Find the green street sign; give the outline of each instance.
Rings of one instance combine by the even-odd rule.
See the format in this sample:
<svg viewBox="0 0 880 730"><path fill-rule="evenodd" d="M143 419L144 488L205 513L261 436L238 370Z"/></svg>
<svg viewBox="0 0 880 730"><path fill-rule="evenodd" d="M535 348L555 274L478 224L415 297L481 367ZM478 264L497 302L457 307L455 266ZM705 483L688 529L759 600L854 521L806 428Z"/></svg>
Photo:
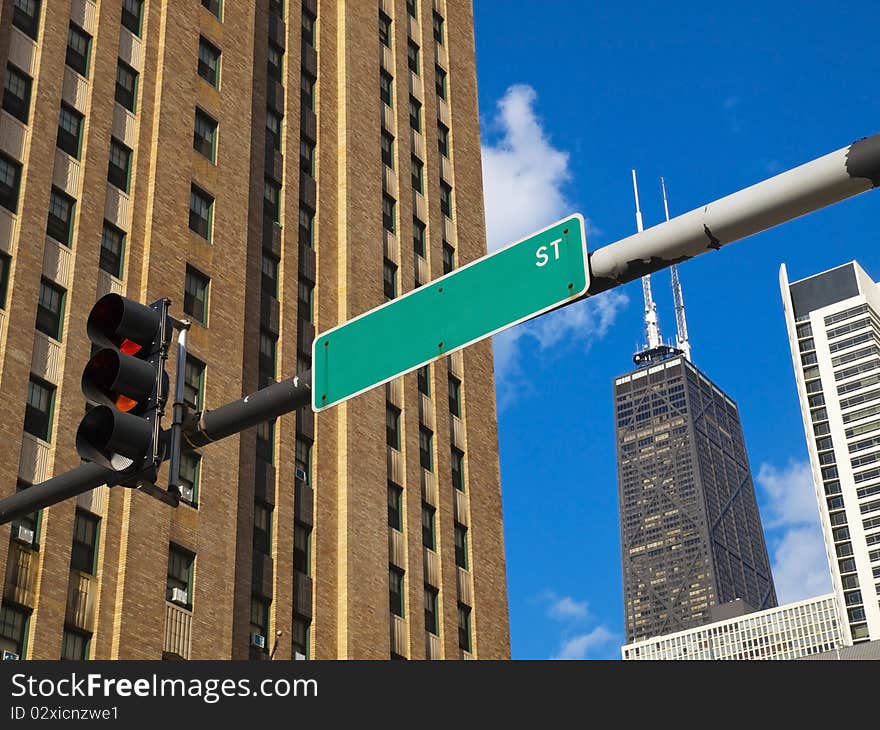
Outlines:
<svg viewBox="0 0 880 730"><path fill-rule="evenodd" d="M579 214L574 214L515 243L481 258L319 335L313 342L313 409L319 412L439 358L580 297L588 290L589 280L584 218Z"/></svg>

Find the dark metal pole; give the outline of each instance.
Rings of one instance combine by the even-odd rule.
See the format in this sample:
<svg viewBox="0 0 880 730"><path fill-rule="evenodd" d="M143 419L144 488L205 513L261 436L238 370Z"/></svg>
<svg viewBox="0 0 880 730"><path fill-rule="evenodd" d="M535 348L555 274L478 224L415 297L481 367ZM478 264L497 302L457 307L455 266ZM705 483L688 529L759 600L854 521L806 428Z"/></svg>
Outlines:
<svg viewBox="0 0 880 730"><path fill-rule="evenodd" d="M192 447L197 448L221 439L260 423L309 405L311 401L311 371L293 377L271 385L241 399L216 409L204 412L195 427L186 427L184 435L185 441Z"/></svg>
<svg viewBox="0 0 880 730"><path fill-rule="evenodd" d="M203 413L199 421L184 425L183 440L193 447L202 447L265 421L270 420L303 407L311 407L311 371L269 386L234 402ZM93 463L87 463L70 471L28 488L0 501L0 525L42 508L47 507L102 485L114 486L126 482L135 482L138 476L110 470ZM146 483L142 490L166 502L166 496Z"/></svg>

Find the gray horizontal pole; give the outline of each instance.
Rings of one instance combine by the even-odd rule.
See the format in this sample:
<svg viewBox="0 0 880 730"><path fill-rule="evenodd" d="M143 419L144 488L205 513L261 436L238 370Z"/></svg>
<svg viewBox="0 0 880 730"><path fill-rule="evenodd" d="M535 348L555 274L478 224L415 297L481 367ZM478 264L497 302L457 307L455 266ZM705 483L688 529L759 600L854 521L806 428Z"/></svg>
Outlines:
<svg viewBox="0 0 880 730"><path fill-rule="evenodd" d="M591 296L754 234L869 190L880 185L880 133L855 142L849 146L744 189L641 232L596 250L590 254L591 280L587 296Z"/></svg>

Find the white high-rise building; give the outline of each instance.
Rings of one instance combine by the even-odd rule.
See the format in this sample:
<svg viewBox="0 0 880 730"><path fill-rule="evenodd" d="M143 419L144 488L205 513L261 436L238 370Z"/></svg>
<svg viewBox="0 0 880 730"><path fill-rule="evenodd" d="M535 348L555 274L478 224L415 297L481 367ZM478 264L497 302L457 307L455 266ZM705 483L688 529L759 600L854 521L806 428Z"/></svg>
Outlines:
<svg viewBox="0 0 880 730"><path fill-rule="evenodd" d="M780 284L805 430L834 591L842 611L841 628L844 644L880 639L880 462L880 288L857 263L852 262L790 284L784 264L780 271Z"/></svg>

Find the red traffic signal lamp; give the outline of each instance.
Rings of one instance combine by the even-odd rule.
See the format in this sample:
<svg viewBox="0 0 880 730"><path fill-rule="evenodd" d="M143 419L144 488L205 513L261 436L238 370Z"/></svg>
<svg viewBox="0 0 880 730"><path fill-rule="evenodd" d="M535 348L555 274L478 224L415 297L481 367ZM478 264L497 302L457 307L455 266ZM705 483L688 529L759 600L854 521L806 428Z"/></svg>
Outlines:
<svg viewBox="0 0 880 730"><path fill-rule="evenodd" d="M168 391L168 379L164 369L172 328L168 313L169 301L164 299L147 306L116 294L108 294L98 300L90 312L87 323L87 332L91 341L100 348L87 363L82 376L82 389L86 399L95 406L83 418L76 435L76 450L82 458L116 471L140 472L159 462L160 420Z"/></svg>

